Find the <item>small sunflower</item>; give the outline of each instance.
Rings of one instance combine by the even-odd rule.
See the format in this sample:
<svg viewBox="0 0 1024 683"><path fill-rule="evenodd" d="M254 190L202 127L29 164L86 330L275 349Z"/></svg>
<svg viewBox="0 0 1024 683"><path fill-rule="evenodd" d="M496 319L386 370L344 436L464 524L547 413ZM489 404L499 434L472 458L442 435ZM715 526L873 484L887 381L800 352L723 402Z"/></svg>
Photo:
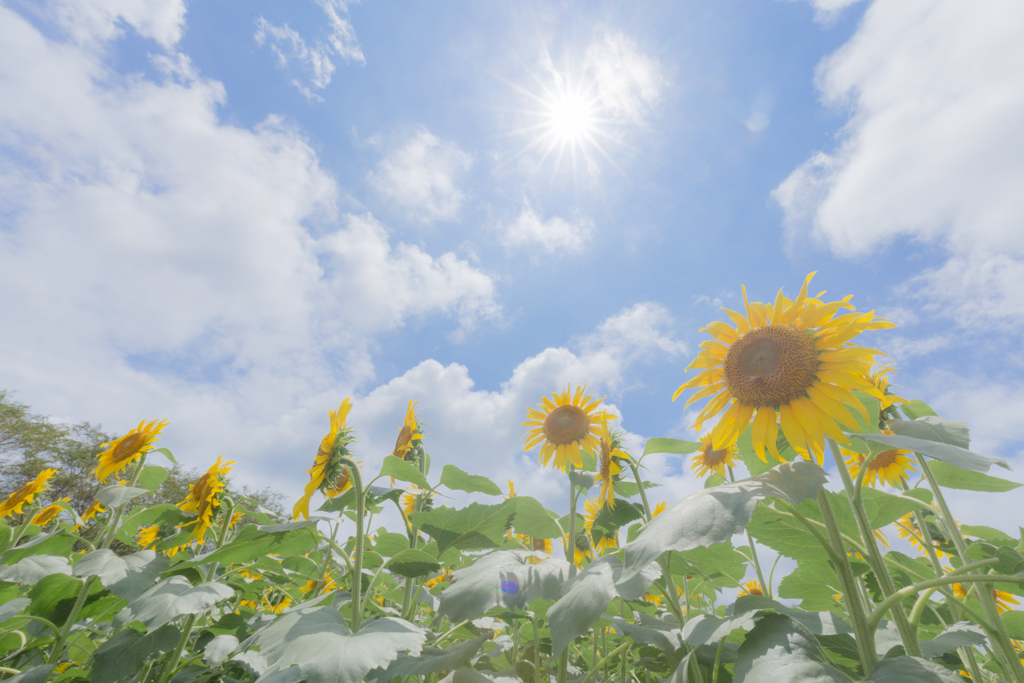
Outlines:
<svg viewBox="0 0 1024 683"><path fill-rule="evenodd" d="M433 495L426 491L421 490L418 486L412 483L412 491L403 493L401 499L401 505L406 517L418 511L427 511L431 509L432 499Z"/></svg>
<svg viewBox="0 0 1024 683"><path fill-rule="evenodd" d="M310 475L310 481L305 485L303 494L293 508L293 519L298 519L300 515L308 520L310 500L315 491L327 489L333 492L343 479L346 483L349 475L347 468L341 465L336 453L339 447L344 455L348 454L347 445L352 442L351 432L346 427L347 416L352 406L350 399L346 398L340 405L337 411L330 411L330 431L322 439L315 458L313 467L306 472Z"/></svg>
<svg viewBox="0 0 1024 683"><path fill-rule="evenodd" d="M750 424L755 452L765 461L765 446L777 460L782 460L775 443L780 426L788 442L801 456L821 462L825 436L844 444L850 443L836 422L856 432L861 428L847 408L851 408L870 420L867 411L852 391L859 390L881 399L882 393L865 376L879 351L848 343L863 331L896 327L870 312L837 315L840 309L854 310L847 297L837 302L825 303L806 294L813 271L805 280L795 300L788 300L780 290L773 305L747 301L746 289L742 287L746 315L723 308L736 327L717 320L704 328L714 339L700 343L702 350L687 368L704 370L676 390L673 401L686 389L700 388L683 405L714 395L695 419L694 429L699 431L705 421L725 411L712 431L713 447L717 450L732 445Z"/></svg>
<svg viewBox="0 0 1024 683"><path fill-rule="evenodd" d="M333 577L329 576L318 581L314 580L309 580L302 589L304 593L307 593L319 590L322 595L338 589Z"/></svg>
<svg viewBox="0 0 1024 683"><path fill-rule="evenodd" d="M643 600L648 603L656 605L660 605L662 601L663 596L659 594L653 594L649 592L645 592Z"/></svg>
<svg viewBox="0 0 1024 683"><path fill-rule="evenodd" d="M868 465L864 478L864 482L874 488L878 483L887 484L894 487L898 487L900 483L908 479L911 471L917 471L910 457L911 451L900 449L888 449L876 455ZM856 480L867 457L863 454L841 449L846 458L846 464L851 476Z"/></svg>
<svg viewBox="0 0 1024 683"><path fill-rule="evenodd" d="M732 444L721 449L713 449L711 434L705 434L699 437L702 447L691 458L690 467L698 478L702 478L715 471L719 476L725 477L725 467L731 468L738 464L736 454L738 449L736 445Z"/></svg>
<svg viewBox="0 0 1024 683"><path fill-rule="evenodd" d="M588 536L592 538L593 532L593 526L599 514L605 507L600 496L594 499L587 499L584 504L584 528ZM618 548L618 540L616 531L602 535L593 548L598 555L603 554L605 550Z"/></svg>
<svg viewBox="0 0 1024 683"><path fill-rule="evenodd" d="M143 549L147 549L154 545L159 540L160 532L160 526L156 524L140 527L137 534L136 539L139 544Z"/></svg>
<svg viewBox="0 0 1024 683"><path fill-rule="evenodd" d="M43 527L59 515L64 509L57 501L39 511L32 520L31 524ZM70 502L70 498L64 498L60 500L66 503Z"/></svg>
<svg viewBox="0 0 1024 683"><path fill-rule="evenodd" d="M223 456L219 456L213 465L190 488L188 496L177 506L184 511L197 513L197 519L179 526L183 528L192 527L191 537L195 542L203 543L206 530L213 524L214 508L220 506L219 494L226 488L226 481L221 478L232 469L233 461L222 463Z"/></svg>
<svg viewBox="0 0 1024 683"><path fill-rule="evenodd" d="M440 574L426 581L424 585L428 588L432 588L443 583L451 582L453 572L447 568L443 568Z"/></svg>
<svg viewBox="0 0 1024 683"><path fill-rule="evenodd" d="M667 501L660 501L655 507L652 514L652 518L657 516L663 512L667 509Z"/></svg>
<svg viewBox="0 0 1024 683"><path fill-rule="evenodd" d="M73 531L78 531L81 527L83 525L90 520L96 517L96 515L105 512L105 508L103 506L98 500L94 500L92 504L86 510L81 517L82 524L77 525L73 527Z"/></svg>
<svg viewBox="0 0 1024 683"><path fill-rule="evenodd" d="M738 593L737 597L740 597L748 595L754 595L763 596L764 594L761 586L757 580L752 579L742 582L743 589Z"/></svg>
<svg viewBox="0 0 1024 683"><path fill-rule="evenodd" d="M895 404L902 403L908 403L907 399L903 398L891 393L888 384L888 375L895 371L895 367L890 365L879 366L870 372L869 378L882 395L880 402L880 410L884 411Z"/></svg>
<svg viewBox="0 0 1024 683"><path fill-rule="evenodd" d="M409 452L414 446L414 442L418 440L422 440L423 436L419 423L416 419L414 411L417 401L409 400L407 409L403 425L400 429L392 455L405 460Z"/></svg>
<svg viewBox="0 0 1024 683"><path fill-rule="evenodd" d="M43 469L34 480L29 482L10 495L0 506L0 519L13 514L21 514L23 510L23 505L30 504L34 501L35 496L47 488L49 480L57 473L57 469Z"/></svg>
<svg viewBox="0 0 1024 683"><path fill-rule="evenodd" d="M544 539L534 538L530 537L529 540L531 550L552 554L554 550L554 545L552 539Z"/></svg>
<svg viewBox="0 0 1024 683"><path fill-rule="evenodd" d="M593 559L592 546L589 533L584 532L576 534L575 544L574 542L573 562L578 567L582 569L583 559ZM562 537L563 549L566 543L566 537Z"/></svg>
<svg viewBox="0 0 1024 683"><path fill-rule="evenodd" d="M992 595L998 612L1001 613L1012 610L1011 605L1019 605L1020 603L1013 594L996 589L992 589ZM953 584L953 590L954 596L960 599L967 599L969 591L969 587L959 584Z"/></svg>
<svg viewBox="0 0 1024 683"><path fill-rule="evenodd" d="M141 456L145 452L149 451L161 432L169 422L165 419L159 421L153 420L148 423L144 420L135 428L122 437L113 441L101 445L108 449L98 455L98 464L94 471L97 479L102 482L112 475L121 471Z"/></svg>
<svg viewBox="0 0 1024 683"><path fill-rule="evenodd" d="M599 414L601 429L599 436L599 471L596 480L602 482L598 500L603 502L609 509L614 509L615 501L613 488L615 476L621 473L622 469L616 459L626 459L630 457L620 449L621 443L617 435L613 434L608 425L608 413Z"/></svg>
<svg viewBox="0 0 1024 683"><path fill-rule="evenodd" d="M565 471L567 464L582 467L581 447L594 452L598 447L598 438L593 428L600 423L601 415L597 410L603 399L592 400L592 396L584 395L586 385L580 386L572 393L570 384L562 393L553 393L551 398L544 397L538 409L528 408L528 420L522 425L533 428L523 437L525 442L524 451L540 445L539 460L545 468L552 459L554 468ZM616 417L608 415L609 420Z"/></svg>
<svg viewBox="0 0 1024 683"><path fill-rule="evenodd" d="M926 545L913 513L907 513L894 523L897 528L897 536L904 539L919 552L923 555L927 555ZM938 557L949 557L949 555L935 546L934 551Z"/></svg>

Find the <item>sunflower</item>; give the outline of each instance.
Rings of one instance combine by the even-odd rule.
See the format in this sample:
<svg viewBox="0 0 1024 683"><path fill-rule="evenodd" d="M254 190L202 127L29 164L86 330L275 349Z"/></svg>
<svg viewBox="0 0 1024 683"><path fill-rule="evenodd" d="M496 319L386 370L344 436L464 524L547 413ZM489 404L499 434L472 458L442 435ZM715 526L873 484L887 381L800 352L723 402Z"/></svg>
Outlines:
<svg viewBox="0 0 1024 683"><path fill-rule="evenodd" d="M13 514L22 514L23 506L27 504L31 505L34 500L35 496L47 488L49 479L57 473L57 469L43 469L35 478L11 494L0 506L0 519Z"/></svg>
<svg viewBox="0 0 1024 683"><path fill-rule="evenodd" d="M630 457L620 449L620 439L610 431L608 424L608 413L599 414L601 429L599 436L599 471L596 480L602 481L598 500L603 502L610 509L614 509L615 501L613 487L615 475L621 474L622 469L617 462L617 458L626 459Z"/></svg>
<svg viewBox="0 0 1024 683"><path fill-rule="evenodd" d="M32 520L31 524L43 527L59 515L64 508L57 501L39 511ZM63 498L61 502L69 503L70 498Z"/></svg>
<svg viewBox="0 0 1024 683"><path fill-rule="evenodd" d="M347 416L352 406L350 399L346 398L340 405L337 411L330 411L330 431L322 439L315 458L313 467L306 472L310 474L310 481L305 485L303 494L293 508L293 519L298 519L300 515L308 520L310 501L313 493L326 487L335 492L338 484L343 478L347 484L348 469L340 464L334 453L339 446L344 455L349 454L346 447L352 440L350 432L346 427Z"/></svg>
<svg viewBox="0 0 1024 683"><path fill-rule="evenodd" d="M530 538L529 539L531 550L552 554L554 550L554 545L551 539Z"/></svg>
<svg viewBox="0 0 1024 683"><path fill-rule="evenodd" d="M663 512L667 509L667 501L660 501L655 507L652 514L652 518L657 516Z"/></svg>
<svg viewBox="0 0 1024 683"><path fill-rule="evenodd" d="M868 465L863 481L874 488L877 483L883 483L897 488L900 483L909 478L909 471L917 471L909 456L911 451L900 449L887 449L876 455ZM842 449L842 453L846 456L846 464L851 476L856 480L867 457L863 454Z"/></svg>
<svg viewBox="0 0 1024 683"><path fill-rule="evenodd" d="M405 459L409 452L414 446L413 441L422 440L423 436L414 412L417 401L409 400L407 410L403 425L399 432L392 455L401 459Z"/></svg>
<svg viewBox="0 0 1024 683"><path fill-rule="evenodd" d="M712 431L713 448L719 450L733 444L748 425L752 425L752 443L759 457L765 462L765 447L781 462L776 443L779 426L790 445L803 456L821 461L826 435L845 445L850 443L836 422L855 432L861 428L848 409L852 408L869 421L868 411L852 392L859 390L882 400L882 393L865 375L879 351L848 343L863 331L896 327L870 312L837 315L840 309L854 310L847 297L841 301L828 303L807 296L807 286L814 275L813 271L805 280L795 301L785 298L780 290L773 305L747 301L745 287L743 293L746 315L723 308L736 327L717 320L704 328L714 339L700 343L702 350L687 368L704 370L676 390L673 401L686 389L700 388L683 405L714 395L695 419L694 429L699 431L705 421L725 411Z"/></svg>
<svg viewBox="0 0 1024 683"><path fill-rule="evenodd" d="M443 568L440 574L426 581L424 585L429 589L441 584L449 582L452 580L452 571L448 568Z"/></svg>
<svg viewBox="0 0 1024 683"><path fill-rule="evenodd" d="M203 543L206 530L213 524L214 508L220 506L219 494L225 489L226 483L221 477L229 472L234 461L222 463L223 456L219 456L213 465L190 488L188 496L177 506L184 511L197 513L197 519L179 526L183 528L192 527L191 540Z"/></svg>
<svg viewBox="0 0 1024 683"><path fill-rule="evenodd" d="M86 510L81 517L82 524L77 525L73 527L72 531L78 531L84 523L96 517L96 515L105 512L105 508L103 506L98 500L94 500L92 504Z"/></svg>
<svg viewBox="0 0 1024 683"><path fill-rule="evenodd" d="M738 593L737 597L740 597L748 595L754 595L763 596L764 594L761 586L757 580L752 579L742 582L743 589Z"/></svg>
<svg viewBox="0 0 1024 683"><path fill-rule="evenodd" d="M565 472L567 464L582 467L581 447L594 452L599 446L594 426L600 423L601 413L596 412L603 399L592 400L592 396L584 395L586 385L577 388L570 398L571 384L562 393L553 393L551 398L544 397L536 409L527 408L529 418L522 426L533 427L523 438L526 442L523 450L529 450L540 444L539 460L544 467L553 459L555 468ZM608 420L616 417L609 415Z"/></svg>
<svg viewBox="0 0 1024 683"><path fill-rule="evenodd" d="M1020 603L1013 594L996 589L992 589L992 595L998 612L1001 613L1012 610L1011 605L1019 605ZM953 590L954 596L960 599L968 599L969 588L961 584L953 584Z"/></svg>
<svg viewBox="0 0 1024 683"><path fill-rule="evenodd" d="M663 595L653 594L649 592L645 592L643 599L645 602L656 605L660 605L662 601Z"/></svg>
<svg viewBox="0 0 1024 683"><path fill-rule="evenodd" d="M322 595L332 591L337 590L337 586L332 576L329 576L318 581L314 580L309 580L302 589L304 593L307 593L319 590Z"/></svg>
<svg viewBox="0 0 1024 683"><path fill-rule="evenodd" d="M907 540L910 545L923 555L927 555L926 545L913 513L907 513L894 523L897 528L897 535L901 538ZM938 557L949 557L949 555L935 546L934 551Z"/></svg>
<svg viewBox="0 0 1024 683"><path fill-rule="evenodd" d="M573 560L577 567L582 568L583 559L593 559L591 539L589 534L585 532L581 532L576 534L574 546ZM566 542L566 537L562 537L563 548L565 548Z"/></svg>
<svg viewBox="0 0 1024 683"><path fill-rule="evenodd" d="M888 375L895 371L895 367L890 365L879 366L870 373L869 379L882 394L880 401L880 410L884 411L893 405L899 403L908 403L907 399L898 396L891 393L888 386Z"/></svg>
<svg viewBox="0 0 1024 683"><path fill-rule="evenodd" d="M137 534L136 539L140 546L145 549L149 548L159 540L160 526L156 524L140 527Z"/></svg>
<svg viewBox="0 0 1024 683"><path fill-rule="evenodd" d="M593 526L598 516L605 507L600 495L594 499L586 499L584 506L584 528L588 535L592 537L593 531ZM604 550L609 549L618 549L618 543L617 533L613 531L604 535L598 540L594 549L598 555L603 554Z"/></svg>
<svg viewBox="0 0 1024 683"><path fill-rule="evenodd" d="M101 444L108 449L98 455L98 464L94 471L97 479L102 482L106 480L110 475L120 472L144 453L149 451L161 432L169 422L165 419L159 421L153 420L148 423L144 420L135 428L122 437L111 442Z"/></svg>
<svg viewBox="0 0 1024 683"><path fill-rule="evenodd" d="M737 449L736 445L732 444L721 449L713 449L711 434L705 434L699 437L702 447L691 459L691 468L698 478L703 478L712 471L725 478L725 468L734 466L739 463L736 457Z"/></svg>
<svg viewBox="0 0 1024 683"><path fill-rule="evenodd" d="M402 494L401 501L401 505L406 517L418 511L427 511L431 509L432 498L432 494L422 490L414 484L412 484L412 490Z"/></svg>

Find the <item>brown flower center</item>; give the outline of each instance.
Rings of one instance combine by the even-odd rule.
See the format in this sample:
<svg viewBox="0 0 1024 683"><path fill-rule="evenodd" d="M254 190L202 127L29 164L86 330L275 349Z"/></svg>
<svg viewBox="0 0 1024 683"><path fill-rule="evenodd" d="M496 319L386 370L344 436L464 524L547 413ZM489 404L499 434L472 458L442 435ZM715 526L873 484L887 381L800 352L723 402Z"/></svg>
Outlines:
<svg viewBox="0 0 1024 683"><path fill-rule="evenodd" d="M146 433L141 432L135 432L125 437L114 449L111 455L112 460L116 464L120 463L131 458L137 454L145 444L147 437Z"/></svg>
<svg viewBox="0 0 1024 683"><path fill-rule="evenodd" d="M814 380L818 361L814 342L806 333L786 325L770 325L745 333L729 348L724 363L724 375L727 387L732 395L742 404L757 407L782 405L802 395Z"/></svg>
<svg viewBox="0 0 1024 683"><path fill-rule="evenodd" d="M728 449L713 450L709 441L702 450L702 459L705 466L711 469L716 468L726 462L729 453Z"/></svg>
<svg viewBox="0 0 1024 683"><path fill-rule="evenodd" d="M879 470L887 468L895 463L899 452L897 449L890 449L880 453L874 457L868 467L869 470Z"/></svg>
<svg viewBox="0 0 1024 683"><path fill-rule="evenodd" d="M545 419L543 430L548 441L556 445L566 445L583 439L587 436L590 426L590 419L586 412L579 407L571 404L557 406Z"/></svg>

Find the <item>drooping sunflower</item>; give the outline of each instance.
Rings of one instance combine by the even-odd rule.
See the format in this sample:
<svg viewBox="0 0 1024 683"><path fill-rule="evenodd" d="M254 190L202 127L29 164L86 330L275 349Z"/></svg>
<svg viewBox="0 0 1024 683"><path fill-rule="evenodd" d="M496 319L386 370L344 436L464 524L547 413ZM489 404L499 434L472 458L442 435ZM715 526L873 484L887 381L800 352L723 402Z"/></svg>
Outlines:
<svg viewBox="0 0 1024 683"><path fill-rule="evenodd" d="M156 524L140 527L137 534L136 539L139 544L143 549L147 549L154 545L159 540L160 526Z"/></svg>
<svg viewBox="0 0 1024 683"><path fill-rule="evenodd" d="M523 437L525 441L524 450L529 450L540 444L539 460L545 468L553 459L554 468L564 471L569 463L577 467L582 467L581 447L594 452L598 447L598 440L594 427L600 423L601 415L597 410L604 398L593 400L591 396L583 394L587 385L579 386L571 395L571 384L562 393L553 393L551 398L544 397L536 409L527 408L529 419L522 425L533 428ZM608 420L617 417L609 415Z"/></svg>
<svg viewBox="0 0 1024 683"><path fill-rule="evenodd" d="M849 408L869 419L867 410L851 391L859 390L882 400L882 392L865 376L879 351L849 343L861 332L896 327L892 323L869 312L837 315L840 309L854 310L847 297L841 301L826 303L806 295L813 271L805 280L795 300L786 299L780 290L773 305L747 301L746 289L742 288L746 315L723 308L735 326L717 320L704 328L714 339L700 343L702 350L687 369L702 369L697 376L680 386L673 396L674 401L684 390L698 388L684 405L712 396L695 420L694 429L699 431L705 421L723 412L712 432L713 447L717 450L732 445L748 425L752 425L752 443L759 457L765 461L765 447L781 462L776 443L779 427L794 450L809 459L813 456L820 464L826 435L845 445L850 443L836 422L856 432L860 429Z"/></svg>
<svg viewBox="0 0 1024 683"><path fill-rule="evenodd" d="M400 429L392 455L405 460L410 450L415 446L414 441L422 440L423 435L418 422L416 419L414 410L418 401L409 400L403 425Z"/></svg>
<svg viewBox="0 0 1024 683"><path fill-rule="evenodd" d="M899 403L908 403L907 399L905 399L892 393L889 389L888 383L889 379L888 376L895 371L895 367L891 365L882 365L871 371L869 375L870 380L882 394L880 401L880 410L884 411L893 405Z"/></svg>
<svg viewBox="0 0 1024 683"><path fill-rule="evenodd" d="M414 484L412 484L412 491L408 491L402 494L401 501L401 506L407 517L417 511L427 511L431 509L433 495L429 492L423 490Z"/></svg>
<svg viewBox="0 0 1024 683"><path fill-rule="evenodd" d="M1020 603L1013 594L996 589L992 589L992 595L998 612L1001 613L1014 609L1010 605L1019 605ZM970 588L958 583L953 585L953 590L954 596L960 599L967 599ZM976 590L971 595L976 595Z"/></svg>
<svg viewBox="0 0 1024 683"><path fill-rule="evenodd" d="M590 538L593 539L593 526L599 514L606 507L600 495L596 498L592 499L587 499L584 504L584 528ZM616 531L602 535L593 547L597 555L603 554L605 550L618 548L618 540Z"/></svg>
<svg viewBox="0 0 1024 683"><path fill-rule="evenodd" d="M90 520L96 517L96 515L105 512L105 508L103 506L98 500L94 500L92 504L86 510L81 517L82 523L73 527L73 531L78 531L81 527L83 525Z"/></svg>
<svg viewBox="0 0 1024 683"><path fill-rule="evenodd" d="M206 530L212 525L215 508L220 506L220 493L226 488L226 481L222 479L232 468L234 461L222 462L223 456L219 456L215 462L190 488L189 495L177 506L183 511L197 513L197 519L179 526L183 528L192 527L191 534L192 540L202 544L204 540Z"/></svg>
<svg viewBox="0 0 1024 683"><path fill-rule="evenodd" d="M917 472L911 458L913 452L901 449L888 449L876 455L868 465L864 478L864 482L873 488L878 483L899 487L900 482L909 478L911 471ZM846 464L852 478L857 478L866 459L866 455L841 448Z"/></svg>
<svg viewBox="0 0 1024 683"><path fill-rule="evenodd" d="M137 459L144 453L150 450L161 432L168 425L168 420L164 419L159 421L153 420L147 423L144 419L137 427L115 441L101 444L108 449L98 455L98 464L94 471L97 479L102 482L112 475L121 471Z"/></svg>
<svg viewBox="0 0 1024 683"><path fill-rule="evenodd" d="M620 449L621 443L617 435L612 432L608 425L609 416L605 413L600 413L600 425L598 459L599 472L595 480L602 482L598 499L610 509L614 509L615 501L613 488L615 476L622 472L622 467L618 464L617 459L626 459L630 457Z"/></svg>
<svg viewBox="0 0 1024 683"><path fill-rule="evenodd" d="M593 559L593 550L589 533L581 532L576 534L574 545L573 562L577 567L582 568L584 559ZM563 537L563 547L565 543L565 539Z"/></svg>
<svg viewBox="0 0 1024 683"><path fill-rule="evenodd" d="M735 467L738 463L736 455L738 449L735 444L731 444L721 449L714 449L711 434L705 434L698 437L703 446L691 458L690 467L698 478L703 478L711 472L715 472L720 476L725 477L725 467Z"/></svg>
<svg viewBox="0 0 1024 683"><path fill-rule="evenodd" d="M43 527L59 515L65 509L57 502L55 502L39 511L32 520L31 524ZM64 498L60 500L66 503L70 502L70 498Z"/></svg>
<svg viewBox="0 0 1024 683"><path fill-rule="evenodd" d="M443 583L451 582L453 573L449 568L445 567L438 575L426 581L424 585L428 588L432 588Z"/></svg>
<svg viewBox="0 0 1024 683"><path fill-rule="evenodd" d="M0 519L13 514L22 514L24 505L32 503L37 495L47 488L49 480L56 474L57 469L43 469L35 478L8 496L6 500L0 504Z"/></svg>
<svg viewBox="0 0 1024 683"><path fill-rule="evenodd" d="M742 582L743 589L736 596L740 597L748 595L754 595L763 596L764 594L761 586L757 580L753 579Z"/></svg>
<svg viewBox="0 0 1024 683"><path fill-rule="evenodd" d="M347 456L347 446L353 439L350 431L346 426L347 416L352 406L350 399L346 398L340 405L337 411L330 411L330 430L322 439L315 458L313 467L307 471L311 477L304 488L304 493L293 507L293 519L298 519L300 515L308 520L310 501L314 491L328 489L333 492L337 490L337 482L344 480L347 485L348 469L341 464L336 452L339 448Z"/></svg>

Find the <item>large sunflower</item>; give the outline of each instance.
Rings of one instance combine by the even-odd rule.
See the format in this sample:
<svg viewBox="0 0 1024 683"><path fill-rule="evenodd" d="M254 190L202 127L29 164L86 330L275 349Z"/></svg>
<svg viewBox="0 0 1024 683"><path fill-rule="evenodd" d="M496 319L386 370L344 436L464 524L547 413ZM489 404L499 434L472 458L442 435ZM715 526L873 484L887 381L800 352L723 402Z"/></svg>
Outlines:
<svg viewBox="0 0 1024 683"><path fill-rule="evenodd" d="M95 476L101 482L111 475L121 471L145 452L151 449L152 444L157 440L158 436L169 422L165 419L159 421L153 420L148 423L144 420L137 427L115 441L101 444L108 449L98 455L98 464L95 470Z"/></svg>
<svg viewBox="0 0 1024 683"><path fill-rule="evenodd" d="M7 500L0 504L0 519L13 514L22 514L24 505L32 503L36 495L45 490L48 485L48 480L57 473L57 469L43 469L34 480L29 482L8 496Z"/></svg>
<svg viewBox="0 0 1024 683"><path fill-rule="evenodd" d="M897 488L901 482L909 478L911 471L917 471L910 457L911 451L900 449L887 449L877 454L868 465L863 481L870 486L875 487L877 483L887 484ZM855 452L841 449L846 458L846 465L852 477L857 478L866 459L865 455Z"/></svg>
<svg viewBox="0 0 1024 683"><path fill-rule="evenodd" d="M330 430L322 439L315 458L313 467L306 472L311 476L304 488L304 493L293 507L293 519L298 519L300 515L308 520L310 500L314 492L323 488L339 493L338 485L343 478L347 485L348 471L346 467L340 466L335 454L336 446L340 445L347 454L345 447L352 439L346 424L347 416L353 404L347 397L340 405L337 411L330 411ZM348 488L346 484L341 490Z"/></svg>
<svg viewBox="0 0 1024 683"><path fill-rule="evenodd" d="M698 437L703 446L691 457L690 467L698 478L703 478L712 471L725 478L725 467L734 467L738 463L736 455L738 449L734 443L720 449L715 450L712 446L712 438L710 434L705 434Z"/></svg>
<svg viewBox="0 0 1024 683"><path fill-rule="evenodd" d="M189 495L177 506L184 511L197 513L197 519L179 526L185 528L192 527L191 536L194 541L203 543L206 530L213 524L214 508L220 506L219 494L226 488L226 481L221 478L230 471L234 461L222 462L223 456L219 456L213 465L190 488Z"/></svg>
<svg viewBox="0 0 1024 683"><path fill-rule="evenodd" d="M544 467L553 460L555 468L564 471L569 463L577 467L582 467L581 447L594 452L599 446L594 427L600 423L602 413L596 412L604 398L594 400L588 395L583 395L587 385L579 386L571 396L571 384L562 393L553 393L551 398L544 397L536 410L528 407L528 420L522 424L533 428L523 437L526 442L523 450L529 450L541 443L539 458ZM608 415L609 420L616 417Z"/></svg>
<svg viewBox="0 0 1024 683"><path fill-rule="evenodd" d="M630 457L620 449L620 441L611 431L608 425L608 416L606 412L599 415L601 428L599 436L598 462L599 470L596 480L602 482L598 500L614 510L615 502L613 487L615 475L621 473L622 469L616 461L617 458L625 459Z"/></svg>
<svg viewBox="0 0 1024 683"><path fill-rule="evenodd" d="M405 459L409 452L414 446L414 442L423 438L422 432L416 419L414 411L417 401L409 400L407 410L403 425L399 432L392 455L399 458Z"/></svg>
<svg viewBox="0 0 1024 683"><path fill-rule="evenodd" d="M673 401L686 389L700 388L685 403L712 396L695 421L694 429L699 431L705 421L725 411L712 431L713 448L719 450L733 444L748 425L752 425L752 444L763 461L765 446L780 461L776 440L779 426L791 446L800 454L821 460L826 435L845 445L849 442L836 422L854 431L861 429L848 408L858 411L868 420L868 412L851 391L859 390L881 399L883 394L865 375L880 352L848 343L863 331L890 328L896 326L870 312L836 315L842 309L854 310L847 297L841 301L826 303L806 295L813 271L805 280L795 300L786 299L780 290L773 305L748 301L745 287L743 293L746 315L723 308L736 327L717 320L704 328L714 339L700 343L702 350L687 369L702 369L697 376L680 386L673 396Z"/></svg>
<svg viewBox="0 0 1024 683"><path fill-rule="evenodd" d="M602 499L599 495L596 499L587 499L584 504L584 528L588 536L593 537L593 526L598 516L605 506ZM594 549L598 555L602 554L606 549L618 549L618 540L616 531L601 536L594 546Z"/></svg>

